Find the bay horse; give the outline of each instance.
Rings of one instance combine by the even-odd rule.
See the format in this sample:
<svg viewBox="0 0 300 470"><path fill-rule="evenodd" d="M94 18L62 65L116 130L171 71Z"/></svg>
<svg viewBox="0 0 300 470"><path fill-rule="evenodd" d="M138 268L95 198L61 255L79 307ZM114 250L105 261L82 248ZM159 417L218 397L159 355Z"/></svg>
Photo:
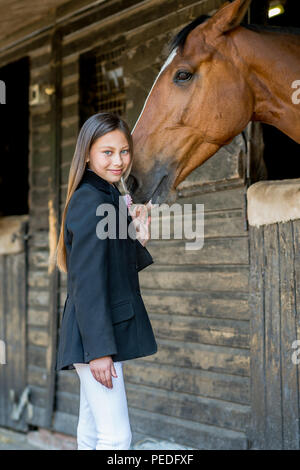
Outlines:
<svg viewBox="0 0 300 470"><path fill-rule="evenodd" d="M250 121L259 121L274 126L300 144L300 31L288 30L282 28L241 24L252 0L235 0L224 4L213 16L202 15L184 28L173 38L167 59L154 82L140 115L132 131L134 146L134 156L128 183L134 201L144 204L152 198L152 203L173 202L176 198L176 187L194 170L215 154L221 147L231 142L233 138L242 132Z"/></svg>

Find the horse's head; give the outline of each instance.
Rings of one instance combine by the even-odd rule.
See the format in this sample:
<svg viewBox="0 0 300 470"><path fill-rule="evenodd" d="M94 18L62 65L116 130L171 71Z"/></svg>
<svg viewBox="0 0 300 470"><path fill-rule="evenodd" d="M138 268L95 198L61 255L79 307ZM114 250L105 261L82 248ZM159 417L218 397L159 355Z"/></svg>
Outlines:
<svg viewBox="0 0 300 470"><path fill-rule="evenodd" d="M157 77L147 98L143 109L132 132L135 151L129 184L135 201L144 203L152 197L152 202L172 201L175 194L175 188L197 167L218 151L220 147L227 144L246 127L253 113L253 96L243 73L243 64L234 44L235 28L239 26L252 0L236 0L232 3L227 2L211 17L199 17L177 34L171 43L170 54Z"/></svg>

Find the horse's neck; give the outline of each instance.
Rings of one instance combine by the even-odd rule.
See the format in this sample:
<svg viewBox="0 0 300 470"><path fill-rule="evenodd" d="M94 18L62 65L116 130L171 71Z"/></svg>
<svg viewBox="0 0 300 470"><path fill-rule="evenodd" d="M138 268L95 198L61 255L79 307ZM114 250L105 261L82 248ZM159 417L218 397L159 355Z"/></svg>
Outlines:
<svg viewBox="0 0 300 470"><path fill-rule="evenodd" d="M287 34L283 34L268 32L255 32L242 28L240 35L240 50L244 60L248 64L247 78L255 97L255 105L252 120L264 122L276 127L296 141L300 143L300 104L296 104L292 98L296 90L293 87L293 83L300 79L300 36Z"/></svg>

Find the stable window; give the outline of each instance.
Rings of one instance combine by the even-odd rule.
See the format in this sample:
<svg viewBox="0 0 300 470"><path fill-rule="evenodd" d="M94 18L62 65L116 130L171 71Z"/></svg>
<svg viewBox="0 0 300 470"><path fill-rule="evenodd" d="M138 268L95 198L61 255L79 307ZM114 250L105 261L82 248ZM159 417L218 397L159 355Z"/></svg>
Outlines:
<svg viewBox="0 0 300 470"><path fill-rule="evenodd" d="M121 56L125 46L120 46L110 49L104 53L102 46L80 56L79 66L80 70L80 126L92 115L101 112L110 112L115 113L122 117L125 113L125 109L126 103L123 70L121 63Z"/></svg>

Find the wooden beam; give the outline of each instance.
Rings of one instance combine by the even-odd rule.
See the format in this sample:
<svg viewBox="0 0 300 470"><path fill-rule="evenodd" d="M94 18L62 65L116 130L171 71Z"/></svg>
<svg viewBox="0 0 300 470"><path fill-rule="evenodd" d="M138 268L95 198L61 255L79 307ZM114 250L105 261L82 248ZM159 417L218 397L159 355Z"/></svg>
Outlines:
<svg viewBox="0 0 300 470"><path fill-rule="evenodd" d="M56 374L55 369L57 342L57 335L59 304L59 271L51 258L57 243L59 234L60 208L60 172L61 150L60 146L61 138L61 120L62 114L61 103L62 99L61 92L61 34L60 30L54 28L51 38L51 85L55 87L55 92L50 96L51 104L51 155L49 185L49 240L50 248L49 281L49 315L50 319L49 324L49 342L47 354L47 362L46 366L47 372L45 427L51 428L55 396L55 384Z"/></svg>

